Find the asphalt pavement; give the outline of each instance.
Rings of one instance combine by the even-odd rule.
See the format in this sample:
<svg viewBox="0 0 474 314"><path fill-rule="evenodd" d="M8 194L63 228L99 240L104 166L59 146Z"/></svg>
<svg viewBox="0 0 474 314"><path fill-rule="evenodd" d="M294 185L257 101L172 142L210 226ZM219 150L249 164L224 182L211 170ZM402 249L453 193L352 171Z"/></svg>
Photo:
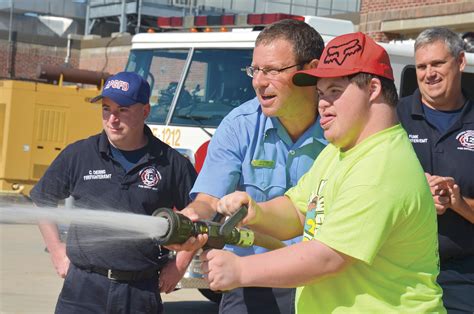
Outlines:
<svg viewBox="0 0 474 314"><path fill-rule="evenodd" d="M44 246L41 235L37 226L33 225L9 224L0 224L0 313L53 313L56 301L62 285L62 279L57 276L49 259L49 255L44 250ZM162 294L166 314L213 314L218 312L218 306L214 303L210 302L195 289L182 289L169 294Z"/></svg>

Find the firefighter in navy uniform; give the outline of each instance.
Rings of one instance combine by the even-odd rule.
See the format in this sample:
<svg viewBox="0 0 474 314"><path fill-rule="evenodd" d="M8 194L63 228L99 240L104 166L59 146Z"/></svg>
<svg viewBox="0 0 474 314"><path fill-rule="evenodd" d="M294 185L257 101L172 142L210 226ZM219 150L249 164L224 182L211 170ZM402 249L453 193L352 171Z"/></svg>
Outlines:
<svg viewBox="0 0 474 314"><path fill-rule="evenodd" d="M438 215L439 250L441 267L438 282L443 289L443 301L448 313L474 313L474 307L474 145L474 103L461 88L461 75L466 65L464 44L459 35L445 28L431 28L420 33L415 42L415 54L417 81L419 87L412 96L401 99L397 108L400 121L407 133L428 179Z"/></svg>
<svg viewBox="0 0 474 314"><path fill-rule="evenodd" d="M59 201L70 196L74 198L75 206L79 208L109 210L147 215L151 215L156 208L165 207L182 209L189 203L188 195L196 177L196 173L191 163L179 153L152 135L151 131L144 123L150 111L150 86L141 76L130 72L121 72L109 78L105 84L102 94L91 101L102 101L102 112L103 132L67 146L54 161L29 195L38 207L56 207ZM167 260L167 250L154 244L152 239L140 239L123 231L72 224L68 233L67 245L60 242L56 224L41 222L40 229L58 274L65 279L56 307L56 313L163 313L159 285L159 275L168 272L166 279L178 282L183 271L178 269L173 259Z"/></svg>

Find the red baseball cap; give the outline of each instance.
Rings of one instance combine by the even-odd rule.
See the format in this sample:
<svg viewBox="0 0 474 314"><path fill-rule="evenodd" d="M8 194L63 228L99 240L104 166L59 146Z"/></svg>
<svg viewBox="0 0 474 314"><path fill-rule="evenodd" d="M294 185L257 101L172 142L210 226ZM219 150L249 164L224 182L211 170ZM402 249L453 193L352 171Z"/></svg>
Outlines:
<svg viewBox="0 0 474 314"><path fill-rule="evenodd" d="M317 78L329 78L346 76L362 72L377 75L394 81L393 72L391 66L389 57L385 49L376 43L373 39L361 32L356 32L339 36L331 40L326 46L323 52L317 67L312 69L299 71L294 74L293 79L293 83L298 86L307 86L316 85Z"/></svg>

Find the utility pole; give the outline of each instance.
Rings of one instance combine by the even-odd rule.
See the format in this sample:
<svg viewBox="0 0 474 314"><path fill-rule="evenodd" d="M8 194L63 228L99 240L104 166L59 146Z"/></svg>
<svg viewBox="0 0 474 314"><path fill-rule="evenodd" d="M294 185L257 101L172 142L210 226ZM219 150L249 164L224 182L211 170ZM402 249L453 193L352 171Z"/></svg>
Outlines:
<svg viewBox="0 0 474 314"><path fill-rule="evenodd" d="M126 6L126 0L122 0L122 9L120 21L120 33L125 33L127 29L127 23Z"/></svg>
<svg viewBox="0 0 474 314"><path fill-rule="evenodd" d="M85 27L84 31L84 35L89 35L90 33L90 0L87 0L86 7Z"/></svg>
<svg viewBox="0 0 474 314"><path fill-rule="evenodd" d="M137 35L140 31L141 21L141 14L142 4L142 0L138 0L137 3L137 10L136 8L137 14L137 23L136 27L135 32Z"/></svg>

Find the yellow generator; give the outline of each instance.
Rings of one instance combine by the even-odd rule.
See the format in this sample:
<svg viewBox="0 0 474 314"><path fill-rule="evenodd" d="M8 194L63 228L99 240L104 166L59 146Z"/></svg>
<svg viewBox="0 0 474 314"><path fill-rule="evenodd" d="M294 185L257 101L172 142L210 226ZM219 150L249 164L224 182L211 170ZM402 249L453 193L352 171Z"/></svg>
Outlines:
<svg viewBox="0 0 474 314"><path fill-rule="evenodd" d="M28 195L34 184L39 180L55 157L70 143L97 133L101 131L101 103L93 104L88 101L101 92L99 88L84 89L73 86L62 86L62 82L58 85L43 83L9 80L0 80L0 194L9 194Z"/></svg>

